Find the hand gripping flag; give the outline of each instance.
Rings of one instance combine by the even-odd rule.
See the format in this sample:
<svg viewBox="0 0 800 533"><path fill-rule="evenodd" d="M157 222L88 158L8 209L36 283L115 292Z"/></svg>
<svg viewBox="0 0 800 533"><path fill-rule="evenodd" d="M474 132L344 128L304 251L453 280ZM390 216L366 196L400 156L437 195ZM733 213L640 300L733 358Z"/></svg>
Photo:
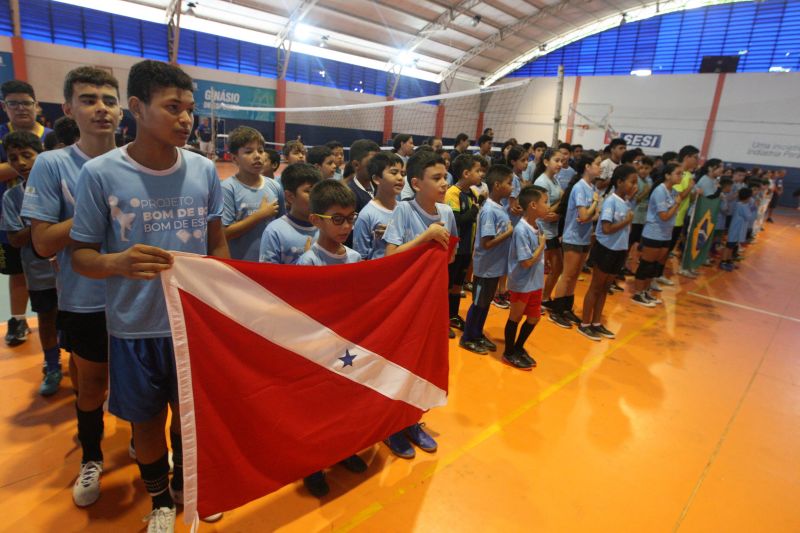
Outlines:
<svg viewBox="0 0 800 533"><path fill-rule="evenodd" d="M682 260L682 269L696 269L703 265L708 258L712 243L714 231L716 224L720 202L719 198L708 198L700 195L697 200L689 226L689 230L687 234L685 249Z"/></svg>
<svg viewBox="0 0 800 533"><path fill-rule="evenodd" d="M448 373L447 251L434 243L383 259L353 264L322 267L274 265L218 259L175 252L174 267L161 274L174 343L179 392L184 462L184 493L186 521L235 508L343 459L418 421L425 410L446 404Z"/></svg>

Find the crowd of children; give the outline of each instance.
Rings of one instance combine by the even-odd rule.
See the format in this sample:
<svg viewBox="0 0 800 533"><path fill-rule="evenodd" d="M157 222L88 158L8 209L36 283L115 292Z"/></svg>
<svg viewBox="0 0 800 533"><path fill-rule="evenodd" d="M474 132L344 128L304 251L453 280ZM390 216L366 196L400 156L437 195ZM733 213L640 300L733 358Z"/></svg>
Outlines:
<svg viewBox="0 0 800 533"><path fill-rule="evenodd" d="M122 115L118 81L104 70L84 66L69 72L64 83L64 111L71 121L51 150L43 153L42 138L48 133L30 124L36 103L32 87L17 80L3 85L4 108L14 124L2 141L0 177L8 188L2 200L3 272L11 276L12 316L6 341L11 347L25 340L24 308L28 298L38 317L38 331L44 354L42 396L55 394L63 377L59 346L71 354L69 370L76 397L77 430L83 456L72 494L77 506L89 506L99 498L102 469L103 404L109 391L109 412L133 424L131 451L153 504L148 531L173 531L176 505L183 501L182 456L173 349L161 285L154 279L172 264L170 249L249 261L318 266L374 260L429 243L448 249L451 235L459 237L448 268L450 334L464 350L482 355L502 349L502 362L528 372L538 364L525 345L547 309L550 321L594 341L616 337L602 318L607 296L624 290L617 281L627 280L633 304L651 308L662 303L657 292L674 283L666 274L668 259L685 236L698 195L721 200L711 255L729 272L770 215L778 177L758 169L728 168L719 159L710 159L697 171L699 150L691 146L653 158L615 138L602 152L583 151L583 146L505 143L495 159L491 129L478 139L479 152L469 152L469 136L460 133L450 153L436 137L416 148L412 135L397 135L389 152L367 138L351 143L347 165L342 144L335 141L308 149L299 141L287 142L282 154L266 149L263 135L250 127L237 127L228 137L230 156L238 171L221 182L211 160L184 148L194 126L193 80L176 66L145 60L131 67L127 89L128 106L137 124L135 141L117 149L113 138ZM433 453L438 445L420 422L386 438L386 445L399 457L414 458L416 448ZM491 339L484 327L492 305L509 310L502 338ZM329 491L323 471L305 478L307 489L320 498ZM592 276L579 312L575 302L576 286L588 269ZM356 455L341 461L350 471L363 472L368 466ZM177 231L161 231L159 220L167 211ZM465 319L458 311L466 290L473 294ZM173 475L170 471L166 433L170 435ZM695 278L699 272L681 268L679 274ZM167 428L167 409L172 409L172 424Z"/></svg>

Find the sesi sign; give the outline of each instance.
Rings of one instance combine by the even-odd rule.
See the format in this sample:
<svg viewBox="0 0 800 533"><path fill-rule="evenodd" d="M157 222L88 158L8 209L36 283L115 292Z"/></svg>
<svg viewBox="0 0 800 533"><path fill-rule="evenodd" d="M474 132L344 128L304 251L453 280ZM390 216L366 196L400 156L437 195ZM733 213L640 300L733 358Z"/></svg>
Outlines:
<svg viewBox="0 0 800 533"><path fill-rule="evenodd" d="M625 140L628 147L631 148L660 148L662 135L650 134L628 133L621 133L619 137Z"/></svg>

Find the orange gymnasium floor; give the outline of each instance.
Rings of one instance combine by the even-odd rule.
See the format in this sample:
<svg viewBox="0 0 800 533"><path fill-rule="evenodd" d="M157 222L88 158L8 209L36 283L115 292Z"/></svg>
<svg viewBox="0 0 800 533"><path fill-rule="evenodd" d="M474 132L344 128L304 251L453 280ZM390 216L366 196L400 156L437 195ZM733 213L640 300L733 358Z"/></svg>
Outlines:
<svg viewBox="0 0 800 533"><path fill-rule="evenodd" d="M382 444L362 452L370 466L366 475L352 474L337 467L330 476L331 496L317 502L297 482L246 506L227 513L221 523L200 525L202 531L263 532L367 531L372 532L603 531L626 532L800 532L800 366L797 349L800 338L800 215L786 209L746 252L747 259L734 274L708 268L697 282L680 279L676 288L664 290L665 306L650 310L634 306L621 294L608 297L607 325L619 334L618 340L595 343L544 320L528 344L540 367L528 374L501 364L497 354L482 357L463 351L451 340L450 403L423 418L440 443L439 452L431 455L421 452L411 461L394 458ZM67 378L58 395L47 401L37 395L42 357L35 335L24 346L0 349L0 530L20 532L141 531L150 503L127 451L129 426L107 415L102 497L92 508L81 510L73 505L70 492L80 461L72 396ZM506 312L492 307L487 327L490 337L500 340ZM579 282L578 303L587 285ZM181 521L177 531L189 531Z"/></svg>

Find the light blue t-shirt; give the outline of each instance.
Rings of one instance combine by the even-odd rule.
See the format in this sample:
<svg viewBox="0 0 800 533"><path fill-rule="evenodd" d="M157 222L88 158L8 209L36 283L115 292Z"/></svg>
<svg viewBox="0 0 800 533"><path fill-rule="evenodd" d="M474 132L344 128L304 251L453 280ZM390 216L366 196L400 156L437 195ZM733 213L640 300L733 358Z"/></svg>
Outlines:
<svg viewBox="0 0 800 533"><path fill-rule="evenodd" d="M665 221L661 219L658 213L665 212L675 205L678 192L674 190L668 190L665 184L662 183L653 190L649 200L646 221L643 231L642 236L651 240L666 241L671 240L677 212L669 219Z"/></svg>
<svg viewBox="0 0 800 533"><path fill-rule="evenodd" d="M386 244L382 238L376 238L375 230L381 225L387 227L393 212L379 205L374 201L370 201L362 210L359 214L353 230L353 244L354 248L361 256L364 260L384 257Z"/></svg>
<svg viewBox="0 0 800 533"><path fill-rule="evenodd" d="M569 184L572 179L577 173L572 167L568 167L566 168L562 168L556 175L556 179L561 187L565 191Z"/></svg>
<svg viewBox="0 0 800 533"><path fill-rule="evenodd" d="M45 152L38 156L31 172L25 192L21 216L26 219L33 219L54 224L71 219L74 215L76 191L80 172L83 166L90 158L75 145L61 149ZM104 311L106 294L106 280L91 279L77 274L72 267L72 246L66 246L57 252L57 267L56 278L58 293L58 309L65 311L79 313L94 313Z"/></svg>
<svg viewBox="0 0 800 533"><path fill-rule="evenodd" d="M30 242L20 248L20 256L28 290L37 291L41 290L52 289L56 287L55 273L49 260L40 258L35 253ZM28 221L23 220L20 214L25 193L25 183L21 180L17 185L6 191L2 198L2 217L0 217L0 230L10 233L21 231L30 225Z"/></svg>
<svg viewBox="0 0 800 533"><path fill-rule="evenodd" d="M295 264L304 251L309 238L315 243L319 231L311 224L306 225L290 218L288 214L270 223L264 231L260 241L259 256L259 262L281 264Z"/></svg>
<svg viewBox="0 0 800 533"><path fill-rule="evenodd" d="M477 221L473 258L473 271L476 276L487 278L497 278L507 274L507 262L509 250L511 243L510 237L498 245L490 249L485 249L482 245L482 238L487 237L493 238L507 231L511 222L507 210L489 197L484 204L479 213Z"/></svg>
<svg viewBox="0 0 800 533"><path fill-rule="evenodd" d="M748 204L737 200L732 209L732 217L730 227L728 230L727 242L732 243L740 243L746 241L748 228L751 222L755 220L755 214Z"/></svg>
<svg viewBox="0 0 800 533"><path fill-rule="evenodd" d="M297 265L314 266L324 266L341 264L354 263L361 261L361 255L353 249L345 246L345 252L342 254L333 254L319 246L319 243L314 243L310 249L304 253L297 261Z"/></svg>
<svg viewBox="0 0 800 533"><path fill-rule="evenodd" d="M226 227L245 219L258 210L264 198L269 203L278 201L278 213L272 218L262 220L245 233L236 238L228 240L231 258L252 261L258 261L261 238L267 225L284 214L285 210L283 191L278 183L268 178L261 177L262 182L260 186L255 188L244 184L234 176L222 181L223 205L222 224Z"/></svg>
<svg viewBox="0 0 800 533"><path fill-rule="evenodd" d="M526 268L520 263L532 258L539 244L539 237L538 230L534 228L523 218L515 227L511 239L511 243L508 258L508 279L507 284L509 290L520 293L528 293L542 289L544 284L544 253L540 254L539 259L530 267Z"/></svg>
<svg viewBox="0 0 800 533"><path fill-rule="evenodd" d="M631 209L630 204L614 193L606 198L603 204L596 230L595 235L598 242L607 248L613 250L627 250L630 231L630 223L616 232L611 234L606 235L603 229L603 222L606 221L616 224L624 220L627 216Z"/></svg>
<svg viewBox="0 0 800 533"><path fill-rule="evenodd" d="M708 175L704 175L698 180L697 185L698 189L702 192L702 195L707 197L713 195L716 191L718 187L717 181L709 177Z"/></svg>
<svg viewBox="0 0 800 533"><path fill-rule="evenodd" d="M424 211L417 202L415 198L409 201L400 202L393 212L383 238L385 243L399 246L412 240L425 231L432 223L442 222L452 236L458 237L458 233L454 215L452 210L448 205L441 203L436 203L437 215L432 215Z"/></svg>
<svg viewBox="0 0 800 533"><path fill-rule="evenodd" d="M646 222L646 218L648 207L648 195L645 195L642 199L637 202L634 197L631 201L633 204L634 213L633 224L643 224ZM649 176L644 179L640 177L637 178L638 187L637 191L637 195L642 193L646 188L651 187L653 183L652 178Z"/></svg>
<svg viewBox="0 0 800 533"><path fill-rule="evenodd" d="M220 182L214 164L203 156L178 148L175 165L165 170L152 170L141 165L128 156L126 146L85 162L79 177L73 226L70 235L73 240L86 243L99 243L107 253L121 253L135 244L144 244L164 249L200 254L208 254L207 223L222 216L222 196ZM109 334L119 338L144 338L167 337L171 334L160 279L136 280L113 275L106 280L107 323Z"/></svg>
<svg viewBox="0 0 800 533"><path fill-rule="evenodd" d="M547 190L549 202L551 206L557 202L563 196L563 191L558 182L550 178L544 173L535 180L534 184ZM554 221L548 221L540 220L538 223L544 231L546 239L551 239L558 236L558 220Z"/></svg>
<svg viewBox="0 0 800 533"><path fill-rule="evenodd" d="M732 215L732 208L736 205L734 200L724 193L720 195L720 201L716 226L714 230L725 230L726 228L727 217Z"/></svg>
<svg viewBox="0 0 800 533"><path fill-rule="evenodd" d="M562 241L567 244L578 245L588 245L591 241L591 235L593 227L593 221L590 219L585 222L578 221L578 207L583 207L588 208L593 202L593 196L597 189L592 185L588 184L585 180L581 179L572 188L568 201L565 219L564 231Z"/></svg>
<svg viewBox="0 0 800 533"><path fill-rule="evenodd" d="M533 175L535 171L536 165L535 160L530 160L526 168L522 174L522 179L527 183L532 183L533 179Z"/></svg>
<svg viewBox="0 0 800 533"><path fill-rule="evenodd" d="M522 185L522 181L520 177L515 174L512 179L512 190L509 198L505 198L501 200L501 205L507 209L512 225L516 225L520 219L522 215L515 215L511 213L510 206L510 198L518 198L521 191Z"/></svg>

